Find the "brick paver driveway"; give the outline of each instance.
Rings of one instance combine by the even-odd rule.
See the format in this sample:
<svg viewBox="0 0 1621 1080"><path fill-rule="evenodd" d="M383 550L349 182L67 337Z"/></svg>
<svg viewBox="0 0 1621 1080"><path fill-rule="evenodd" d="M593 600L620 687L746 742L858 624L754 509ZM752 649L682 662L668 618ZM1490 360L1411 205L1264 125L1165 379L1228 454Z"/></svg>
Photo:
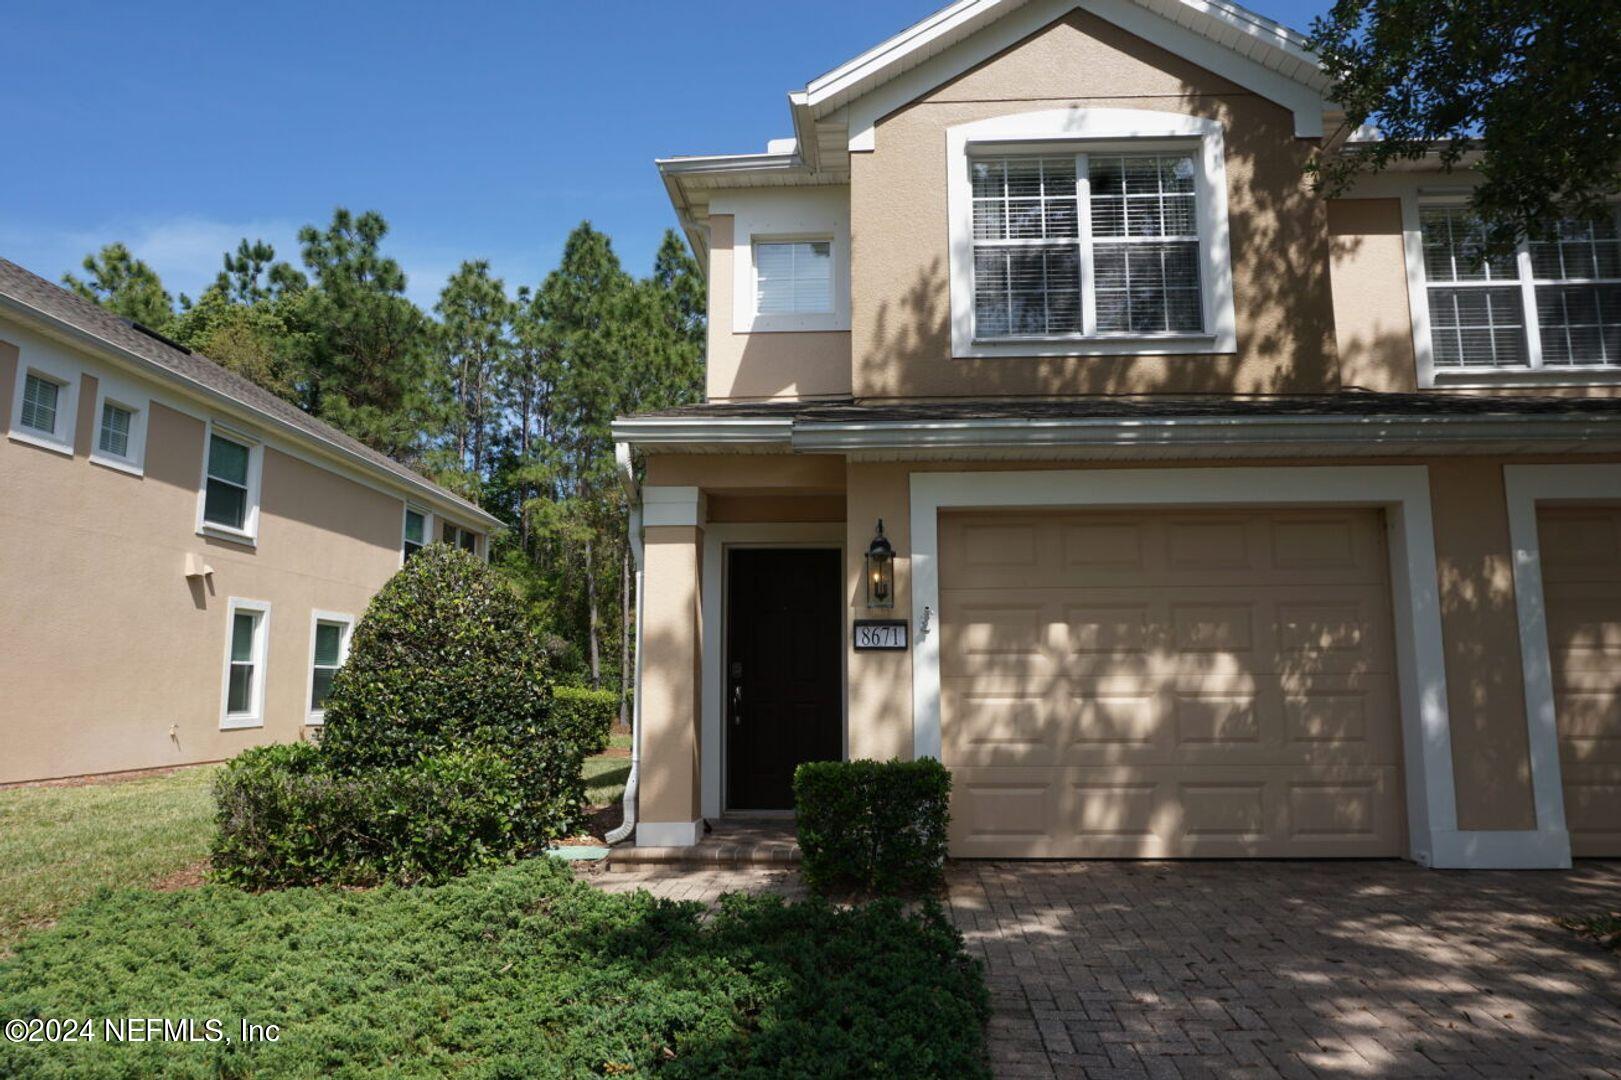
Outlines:
<svg viewBox="0 0 1621 1080"><path fill-rule="evenodd" d="M1288 1076L1621 1076L1621 962L1551 923L1557 913L1621 909L1621 863L1584 863L1571 873L1434 872L1395 862L1285 863L966 862L954 864L949 875L952 912L972 951L984 959L994 1002L988 1045L997 1075L1115 1077ZM648 887L664 895L707 900L732 887L798 891L792 875L757 872L666 873L605 874L608 888Z"/></svg>

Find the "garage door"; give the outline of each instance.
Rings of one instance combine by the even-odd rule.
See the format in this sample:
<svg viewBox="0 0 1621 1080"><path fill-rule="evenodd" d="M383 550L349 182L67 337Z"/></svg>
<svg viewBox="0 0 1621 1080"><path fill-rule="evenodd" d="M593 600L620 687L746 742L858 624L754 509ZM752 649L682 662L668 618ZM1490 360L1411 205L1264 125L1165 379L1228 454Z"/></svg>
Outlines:
<svg viewBox="0 0 1621 1080"><path fill-rule="evenodd" d="M1566 813L1573 853L1578 856L1621 856L1621 508L1542 508L1539 513L1539 536Z"/></svg>
<svg viewBox="0 0 1621 1080"><path fill-rule="evenodd" d="M1385 856L1401 854L1405 834L1388 576L1381 519L1376 511L1289 511L951 514L941 520L942 752L955 777L951 850L957 855L1030 857Z"/></svg>

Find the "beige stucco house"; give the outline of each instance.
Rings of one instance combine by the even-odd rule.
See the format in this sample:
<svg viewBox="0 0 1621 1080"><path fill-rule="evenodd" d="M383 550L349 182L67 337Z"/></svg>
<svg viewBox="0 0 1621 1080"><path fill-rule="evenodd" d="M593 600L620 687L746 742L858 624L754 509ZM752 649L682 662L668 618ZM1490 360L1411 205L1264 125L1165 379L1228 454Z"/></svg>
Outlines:
<svg viewBox="0 0 1621 1080"><path fill-rule="evenodd" d="M255 743L296 740L321 721L321 700L368 600L416 548L434 541L452 542L482 554L496 520L478 508L231 373L4 260L0 262L0 527L0 783L114 772L222 760Z"/></svg>
<svg viewBox="0 0 1621 1080"><path fill-rule="evenodd" d="M618 422L615 437L646 461L637 532L643 551L637 843L692 845L709 818L789 809L791 768L810 757L939 757L954 773L952 853L996 857L1401 856L1435 867L1558 867L1581 855L1621 855L1621 407L1621 248L1614 215L1481 265L1464 200L1473 177L1419 162L1329 201L1312 193L1301 168L1340 126L1322 73L1297 33L1234 5L1177 0L961 0L788 95L794 133L762 153L664 159L659 169L711 286L707 403ZM868 581L879 522L894 559Z"/></svg>

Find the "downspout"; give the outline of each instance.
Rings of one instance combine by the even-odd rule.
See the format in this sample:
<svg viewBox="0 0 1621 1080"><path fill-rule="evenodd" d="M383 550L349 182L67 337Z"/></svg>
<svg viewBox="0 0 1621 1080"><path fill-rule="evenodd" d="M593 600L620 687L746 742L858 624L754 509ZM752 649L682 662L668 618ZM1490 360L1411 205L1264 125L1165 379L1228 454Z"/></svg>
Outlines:
<svg viewBox="0 0 1621 1080"><path fill-rule="evenodd" d="M615 446L615 459L620 481L626 493L629 507L629 540L634 566L635 661L632 690L631 733L632 738L631 765L623 797L623 820L621 825L608 833L605 838L611 846L632 836L636 823L642 723L644 555L642 528L643 515L640 494L635 478L629 443L617 442Z"/></svg>

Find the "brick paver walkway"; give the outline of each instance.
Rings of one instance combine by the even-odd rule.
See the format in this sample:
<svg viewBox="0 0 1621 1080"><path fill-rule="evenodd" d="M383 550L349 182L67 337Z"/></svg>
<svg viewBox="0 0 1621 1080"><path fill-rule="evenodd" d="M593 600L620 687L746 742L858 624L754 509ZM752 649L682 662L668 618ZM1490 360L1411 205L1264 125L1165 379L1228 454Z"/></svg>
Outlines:
<svg viewBox="0 0 1621 1080"><path fill-rule="evenodd" d="M1551 923L1556 913L1621 909L1621 863L1585 863L1569 873L1434 872L1399 862L1286 863L966 862L950 869L951 911L971 950L985 961L994 1004L988 1047L998 1076L1155 1077L1254 1076L1621 1077L1621 962ZM708 901L735 887L799 892L796 875L777 870L649 872L603 874L595 880L612 889L647 887L662 895Z"/></svg>

